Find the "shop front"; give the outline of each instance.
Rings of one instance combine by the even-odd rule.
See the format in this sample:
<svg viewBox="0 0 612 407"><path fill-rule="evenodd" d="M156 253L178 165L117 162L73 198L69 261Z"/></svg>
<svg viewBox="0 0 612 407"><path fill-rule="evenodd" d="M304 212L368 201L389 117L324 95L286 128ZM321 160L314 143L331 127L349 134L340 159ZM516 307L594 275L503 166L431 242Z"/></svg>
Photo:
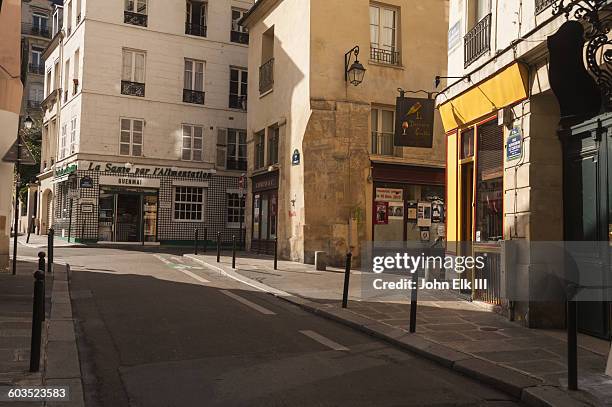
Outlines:
<svg viewBox="0 0 612 407"><path fill-rule="evenodd" d="M444 185L445 171L441 168L420 167L373 163L373 218L372 231L374 241L412 241L433 242L440 237L444 237L445 203L445 190Z"/></svg>
<svg viewBox="0 0 612 407"><path fill-rule="evenodd" d="M252 236L251 250L260 253L265 253L272 254L274 251L274 244L277 237L278 219L278 182L279 176L278 171L275 171L252 177L253 193Z"/></svg>

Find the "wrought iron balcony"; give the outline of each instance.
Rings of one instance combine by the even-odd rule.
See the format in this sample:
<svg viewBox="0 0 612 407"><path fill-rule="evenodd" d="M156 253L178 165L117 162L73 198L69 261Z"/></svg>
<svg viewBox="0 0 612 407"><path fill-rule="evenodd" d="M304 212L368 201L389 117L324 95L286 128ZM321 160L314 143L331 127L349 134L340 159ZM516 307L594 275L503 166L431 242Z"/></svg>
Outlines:
<svg viewBox="0 0 612 407"><path fill-rule="evenodd" d="M464 37L464 67L466 68L480 57L490 50L491 34L491 14L489 14L478 22Z"/></svg>
<svg viewBox="0 0 612 407"><path fill-rule="evenodd" d="M274 82L274 57L261 66L259 69L259 88L260 94L267 92L273 88Z"/></svg>
<svg viewBox="0 0 612 407"><path fill-rule="evenodd" d="M29 23L26 23L22 24L22 33L25 34L33 35L46 38L51 38L51 34L47 26L34 25L34 24Z"/></svg>
<svg viewBox="0 0 612 407"><path fill-rule="evenodd" d="M553 4L555 0L535 0L535 13L538 14L545 10L546 9L551 5Z"/></svg>
<svg viewBox="0 0 612 407"><path fill-rule="evenodd" d="M184 89L183 92L183 102L195 104L199 104L203 105L205 102L205 92L201 91L197 91L188 89Z"/></svg>
<svg viewBox="0 0 612 407"><path fill-rule="evenodd" d="M229 107L235 109L246 110L247 104L247 96L245 95L241 96L233 94L230 94L229 99Z"/></svg>
<svg viewBox="0 0 612 407"><path fill-rule="evenodd" d="M189 35L191 35L205 37L207 36L207 26L204 26L187 22L185 25L185 33Z"/></svg>
<svg viewBox="0 0 612 407"><path fill-rule="evenodd" d="M28 72L31 73L39 75L44 75L44 69L45 69L44 65L40 64L36 64L30 63L28 66Z"/></svg>
<svg viewBox="0 0 612 407"><path fill-rule="evenodd" d="M370 52L370 60L380 63L384 64L395 65L400 65L400 54L398 51L375 48L371 47Z"/></svg>
<svg viewBox="0 0 612 407"><path fill-rule="evenodd" d="M133 96L144 97L145 95L145 83L140 83L121 80L121 93L125 95L129 95Z"/></svg>
<svg viewBox="0 0 612 407"><path fill-rule="evenodd" d="M41 101L39 100L32 100L28 99L27 102L27 107L30 109L37 109L41 108Z"/></svg>
<svg viewBox="0 0 612 407"><path fill-rule="evenodd" d="M231 33L231 39L230 37L231 42L243 44L248 45L249 41L249 33L247 32L241 32L232 30Z"/></svg>
<svg viewBox="0 0 612 407"><path fill-rule="evenodd" d="M124 23L129 24L145 27L147 27L148 21L148 15L129 11L124 11Z"/></svg>
<svg viewBox="0 0 612 407"><path fill-rule="evenodd" d="M238 170L245 171L247 168L247 161L245 160L241 160L228 158L226 164L226 169L229 170Z"/></svg>

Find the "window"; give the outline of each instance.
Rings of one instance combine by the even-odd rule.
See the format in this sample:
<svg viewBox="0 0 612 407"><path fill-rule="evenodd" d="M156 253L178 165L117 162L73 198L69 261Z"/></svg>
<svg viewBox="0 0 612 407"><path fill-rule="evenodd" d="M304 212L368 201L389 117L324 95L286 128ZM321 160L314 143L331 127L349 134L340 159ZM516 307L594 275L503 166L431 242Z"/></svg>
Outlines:
<svg viewBox="0 0 612 407"><path fill-rule="evenodd" d="M233 42L247 45L249 41L248 29L239 25L239 22L247 12L246 10L232 8L232 21L231 36L230 40Z"/></svg>
<svg viewBox="0 0 612 407"><path fill-rule="evenodd" d="M40 83L34 83L30 85L29 93L28 102L27 101L28 108L38 109L40 106L42 101L44 100L43 87Z"/></svg>
<svg viewBox="0 0 612 407"><path fill-rule="evenodd" d="M78 91L79 78L80 60L80 50L76 49L74 56L73 73L73 90L72 94L75 95Z"/></svg>
<svg viewBox="0 0 612 407"><path fill-rule="evenodd" d="M175 186L174 203L174 221L191 221L202 222L204 219L204 189L200 187Z"/></svg>
<svg viewBox="0 0 612 407"><path fill-rule="evenodd" d="M60 146L60 151L59 158L60 160L65 158L66 157L67 149L67 124L64 124L61 129Z"/></svg>
<svg viewBox="0 0 612 407"><path fill-rule="evenodd" d="M120 148L120 155L142 156L143 140L143 133L144 121L140 119L130 119L122 118L121 121Z"/></svg>
<svg viewBox="0 0 612 407"><path fill-rule="evenodd" d="M267 157L268 161L267 164L269 165L278 164L279 135L279 127L270 127L268 133L268 144L267 142L268 149L268 153Z"/></svg>
<svg viewBox="0 0 612 407"><path fill-rule="evenodd" d="M264 165L264 155L265 137L265 133L262 131L254 135L254 151L255 159L254 161L255 165L255 169L262 168Z"/></svg>
<svg viewBox="0 0 612 407"><path fill-rule="evenodd" d="M186 4L186 15L185 34L206 37L207 33L206 22L207 7L205 2L193 0L189 0Z"/></svg>
<svg viewBox="0 0 612 407"><path fill-rule="evenodd" d="M77 118L73 117L71 121L70 143L70 154L72 154L76 152L77 137L76 133L77 131Z"/></svg>
<svg viewBox="0 0 612 407"><path fill-rule="evenodd" d="M63 7L62 7L57 6L53 14L53 29L52 33L54 37L60 30L63 24Z"/></svg>
<svg viewBox="0 0 612 407"><path fill-rule="evenodd" d="M372 143L372 154L392 156L397 155L401 156L401 149L395 149L394 144L394 117L395 113L393 110L382 108L372 108L371 113Z"/></svg>
<svg viewBox="0 0 612 407"><path fill-rule="evenodd" d="M232 108L246 110L248 79L248 73L246 69L230 67L230 80L229 103L229 107Z"/></svg>
<svg viewBox="0 0 612 407"><path fill-rule="evenodd" d="M370 59L377 62L396 65L399 65L400 61L397 43L397 17L398 13L396 10L376 5L370 5L370 30L371 44Z"/></svg>
<svg viewBox="0 0 612 407"><path fill-rule="evenodd" d="M148 22L147 9L147 0L125 0L124 7L124 23L146 27Z"/></svg>
<svg viewBox="0 0 612 407"><path fill-rule="evenodd" d="M72 1L66 4L67 9L66 22L67 32L67 36L70 36L72 29Z"/></svg>
<svg viewBox="0 0 612 407"><path fill-rule="evenodd" d="M246 131L234 129L228 129L227 148L227 161L226 168L230 170L247 170L247 154Z"/></svg>
<svg viewBox="0 0 612 407"><path fill-rule="evenodd" d="M182 125L182 160L193 161L202 161L203 157L203 126Z"/></svg>
<svg viewBox="0 0 612 407"><path fill-rule="evenodd" d="M262 43L261 60L262 64L259 69L259 88L260 94L267 93L273 89L274 79L274 43L275 41L274 26L271 26L262 36Z"/></svg>
<svg viewBox="0 0 612 407"><path fill-rule="evenodd" d="M227 228L237 228L244 227L244 218L245 198L244 194L234 193L227 193Z"/></svg>
<svg viewBox="0 0 612 407"><path fill-rule="evenodd" d="M35 12L32 16L32 33L36 35L40 35L45 37L49 37L48 22L48 16L44 14Z"/></svg>
<svg viewBox="0 0 612 407"><path fill-rule="evenodd" d="M65 61L64 76L64 102L67 102L68 98L68 89L70 89L70 83L69 85L70 77L70 60Z"/></svg>
<svg viewBox="0 0 612 407"><path fill-rule="evenodd" d="M123 51L122 79L121 94L144 97L145 93L145 52L125 49Z"/></svg>
<svg viewBox="0 0 612 407"><path fill-rule="evenodd" d="M44 74L44 62L42 56L44 49L37 47L33 46L31 50L31 54L29 68L29 72L41 75Z"/></svg>
<svg viewBox="0 0 612 407"><path fill-rule="evenodd" d="M187 59L186 58L184 68L184 84L183 101L187 103L204 104L204 70L205 62Z"/></svg>

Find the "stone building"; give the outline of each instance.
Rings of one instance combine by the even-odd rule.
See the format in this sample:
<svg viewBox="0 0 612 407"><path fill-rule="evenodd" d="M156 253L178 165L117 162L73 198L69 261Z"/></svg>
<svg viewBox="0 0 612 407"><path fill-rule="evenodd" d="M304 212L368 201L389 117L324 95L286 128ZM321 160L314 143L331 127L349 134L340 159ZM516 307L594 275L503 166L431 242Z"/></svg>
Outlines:
<svg viewBox="0 0 612 407"><path fill-rule="evenodd" d="M407 211L420 202L443 200L445 141L439 117L435 118L433 144L431 148L393 147L395 105L398 89L431 91L435 75L444 76L446 69L447 1L390 0L381 2L361 0L260 0L243 20L251 35L249 54L249 71L259 73L258 80L252 80L249 86L250 100L248 116L249 195L247 199L247 234L250 250L271 252L277 237L281 257L312 263L315 251L326 251L332 264L343 263L346 252L352 250L357 263L362 242L373 240L434 240L439 230L436 224L426 229L417 227L416 219L409 219ZM361 84L354 86L345 79L345 54L356 46L360 48L357 58L367 70ZM396 208L397 212L379 221L373 216L375 203ZM355 62L355 52L350 57L349 65Z"/></svg>
<svg viewBox="0 0 612 407"><path fill-rule="evenodd" d="M45 52L45 85L42 169L40 175L40 201L39 220L43 234L53 225L56 235L81 241L103 242L178 243L192 240L197 228L202 239L205 230L210 241L218 231L225 242L240 233L244 209L238 178L246 168L246 157L236 145L245 140L248 33L236 23L251 5L250 1L229 0L212 2L177 0L159 2L146 0L122 1L69 0L63 3L63 26Z"/></svg>
<svg viewBox="0 0 612 407"><path fill-rule="evenodd" d="M0 191L3 191L0 195L0 271L4 271L8 267L9 257L9 240L11 227L10 223L12 208L12 191L14 191L14 164L2 160L16 141L19 124L19 117L21 110L23 87L21 80L21 49L20 45L21 7L21 0L5 0L0 3L0 51Z"/></svg>

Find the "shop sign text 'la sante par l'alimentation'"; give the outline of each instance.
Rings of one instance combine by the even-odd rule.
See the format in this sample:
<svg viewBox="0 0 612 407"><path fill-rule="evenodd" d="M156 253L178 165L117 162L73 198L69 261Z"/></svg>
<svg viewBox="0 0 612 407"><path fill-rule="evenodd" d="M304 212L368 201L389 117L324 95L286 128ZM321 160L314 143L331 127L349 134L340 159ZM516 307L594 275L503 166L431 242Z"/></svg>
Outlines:
<svg viewBox="0 0 612 407"><path fill-rule="evenodd" d="M201 170L179 169L168 167L160 167L136 165L129 167L124 164L88 162L89 163L84 163L83 170L102 172L112 174L119 174L124 175L128 174L132 175L141 176L145 175L174 177L200 179L210 178L217 170Z"/></svg>

